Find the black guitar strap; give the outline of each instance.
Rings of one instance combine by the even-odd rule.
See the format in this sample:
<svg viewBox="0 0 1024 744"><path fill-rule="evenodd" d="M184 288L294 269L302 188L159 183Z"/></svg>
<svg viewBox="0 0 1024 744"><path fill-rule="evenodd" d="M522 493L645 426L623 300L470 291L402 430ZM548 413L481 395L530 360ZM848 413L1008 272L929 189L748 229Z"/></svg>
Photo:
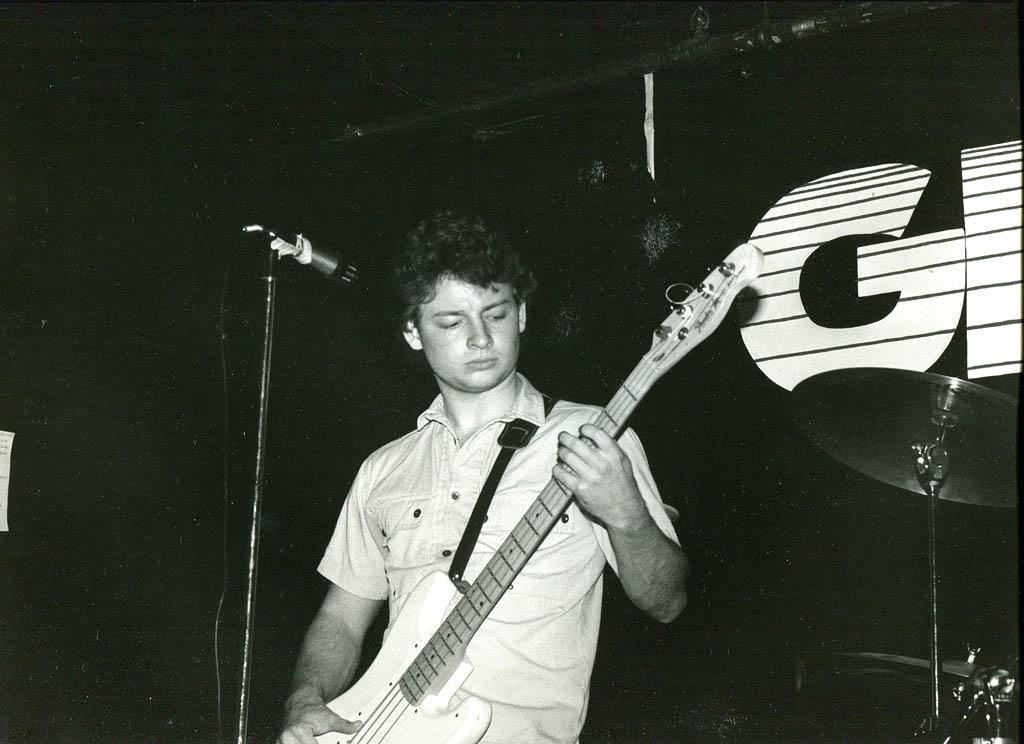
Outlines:
<svg viewBox="0 0 1024 744"><path fill-rule="evenodd" d="M462 576L474 548L492 500L502 476L512 456L516 450L523 448L530 442L537 428L533 423L517 418L507 423L498 438L498 443L501 448L481 491L453 559L449 572L450 579L460 592L465 593L469 586ZM557 401L542 393L544 401L544 413L546 418Z"/></svg>

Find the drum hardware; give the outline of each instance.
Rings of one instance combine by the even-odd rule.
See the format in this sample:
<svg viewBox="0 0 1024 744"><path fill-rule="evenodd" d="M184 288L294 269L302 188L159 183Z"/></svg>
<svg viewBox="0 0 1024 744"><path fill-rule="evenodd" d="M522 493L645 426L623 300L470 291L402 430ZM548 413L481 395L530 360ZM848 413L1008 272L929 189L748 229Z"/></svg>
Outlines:
<svg viewBox="0 0 1024 744"><path fill-rule="evenodd" d="M930 637L930 714L926 720L928 732L938 733L941 714L939 676L944 667L939 661L938 580L936 528L939 499L986 506L1009 507L1016 506L1016 399L975 384L940 375L879 368L855 368L830 371L808 378L793 388L794 420L815 444L844 464L875 479L927 497ZM1000 725L999 697L1014 694L1013 676L984 670L972 674L964 685L961 718L973 719L981 709L992 726ZM962 733L962 727L943 740L947 744ZM972 650L968 664L973 665L977 650ZM995 737L1005 742L1000 728Z"/></svg>
<svg viewBox="0 0 1024 744"><path fill-rule="evenodd" d="M954 698L960 710L952 717L948 732L941 740L942 744L966 741L970 735L972 744L1010 744L1015 741L1011 730L1016 724L1008 714L1015 699L1016 685L1016 676L1006 669L995 667L986 667L979 670L957 686L954 692ZM983 717L982 733L972 733L969 727Z"/></svg>
<svg viewBox="0 0 1024 744"><path fill-rule="evenodd" d="M870 652L840 652L839 656L872 662L872 666L859 666L849 670L854 673L884 672L904 668L929 670L931 665L929 660L893 654ZM976 671L977 666L970 655L966 661L946 660L941 663L941 672L953 677L968 678Z"/></svg>

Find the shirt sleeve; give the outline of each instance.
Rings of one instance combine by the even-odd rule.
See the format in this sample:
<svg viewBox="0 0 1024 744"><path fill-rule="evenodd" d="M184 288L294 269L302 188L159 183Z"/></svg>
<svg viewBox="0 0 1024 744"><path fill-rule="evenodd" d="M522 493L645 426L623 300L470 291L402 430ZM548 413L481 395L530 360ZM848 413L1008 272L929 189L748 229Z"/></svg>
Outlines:
<svg viewBox="0 0 1024 744"><path fill-rule="evenodd" d="M372 527L366 515L366 503L372 489L372 481L368 464L364 462L355 479L344 502L334 531L318 567L319 573L338 586L355 595L374 600L386 600L388 596L388 584L383 558L373 535Z"/></svg>
<svg viewBox="0 0 1024 744"><path fill-rule="evenodd" d="M621 447L631 461L633 473L641 495L653 519L660 530L674 543L678 545L679 540L671 521L665 509L654 479L644 450L639 438L631 428L627 428L618 440ZM594 528L597 541L608 562L617 574L617 563L606 528L595 523Z"/></svg>

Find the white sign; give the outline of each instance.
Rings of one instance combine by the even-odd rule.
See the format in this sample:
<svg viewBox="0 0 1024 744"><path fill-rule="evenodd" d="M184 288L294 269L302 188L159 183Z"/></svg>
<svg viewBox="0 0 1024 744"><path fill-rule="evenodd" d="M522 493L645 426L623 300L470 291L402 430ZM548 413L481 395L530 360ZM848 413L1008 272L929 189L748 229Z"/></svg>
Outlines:
<svg viewBox="0 0 1024 744"><path fill-rule="evenodd" d="M749 238L766 256L761 276L749 286L754 310L741 329L742 339L758 367L777 384L790 391L805 378L827 371L856 367L886 367L926 372L946 350L958 326L967 299L967 371L969 379L1021 372L1021 140L966 150L961 153L964 214L964 227L906 238L902 235L932 175L927 170L908 164L877 165L824 176L793 190L768 210ZM824 327L810 319L800 292L801 272L809 257L823 245L842 236L873 234L897 238L857 248L857 288L860 297L898 292L899 298L891 312L876 322L848 328Z"/></svg>
<svg viewBox="0 0 1024 744"><path fill-rule="evenodd" d="M7 513L11 455L14 433L0 430L0 531L9 531Z"/></svg>

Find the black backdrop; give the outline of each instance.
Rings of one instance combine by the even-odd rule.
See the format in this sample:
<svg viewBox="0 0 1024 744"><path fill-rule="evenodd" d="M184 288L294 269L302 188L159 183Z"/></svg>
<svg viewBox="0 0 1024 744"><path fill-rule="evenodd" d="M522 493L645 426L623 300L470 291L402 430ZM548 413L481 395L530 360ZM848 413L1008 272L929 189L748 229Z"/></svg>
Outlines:
<svg viewBox="0 0 1024 744"><path fill-rule="evenodd" d="M372 49L407 50L401 63L380 52L370 80L427 85L451 101L618 54L644 29L652 43L689 30L685 10L571 6L559 13L508 5L474 17L461 5L442 12L317 6L3 6L1 181L6 230L0 285L0 428L14 433L8 533L0 534L0 738L11 741L209 741L232 738L236 722L255 427L265 247L239 230L254 221L340 249L362 268L363 284L349 289L284 262L280 272L252 681L251 738L266 740L275 730L295 651L324 588L314 569L350 479L363 455L408 429L435 389L387 331L378 305L381 256L403 227L440 206L469 206L497 216L538 268L543 287L531 311L521 367L537 386L563 398L602 403L647 348L650 331L668 311L661 293L673 281L697 282L789 189L828 173L885 162L913 162L936 174L907 235L960 227L959 151L1020 138L1016 5L968 5L830 36L697 70L656 74L657 187L645 176L640 79L355 144L331 142L348 125L398 111L395 92L380 84L349 86L344 73ZM737 689L739 698L793 696L797 668L825 669L836 651L881 651L928 658L924 501L840 466L807 442L790 421L789 395L756 369L731 318L652 391L634 419L694 567L691 606L677 623L658 628L631 609L610 581L590 726L598 727L632 696L643 694L683 720L696 688ZM942 503L943 657L961 659L969 641L997 660L1017 649L1016 510ZM769 12L794 14L836 7L728 5L711 31L750 28ZM966 378L963 321L953 342L931 371ZM1016 374L979 382L1016 396ZM514 39L540 59L517 66ZM222 586L228 587L216 638L214 621Z"/></svg>

